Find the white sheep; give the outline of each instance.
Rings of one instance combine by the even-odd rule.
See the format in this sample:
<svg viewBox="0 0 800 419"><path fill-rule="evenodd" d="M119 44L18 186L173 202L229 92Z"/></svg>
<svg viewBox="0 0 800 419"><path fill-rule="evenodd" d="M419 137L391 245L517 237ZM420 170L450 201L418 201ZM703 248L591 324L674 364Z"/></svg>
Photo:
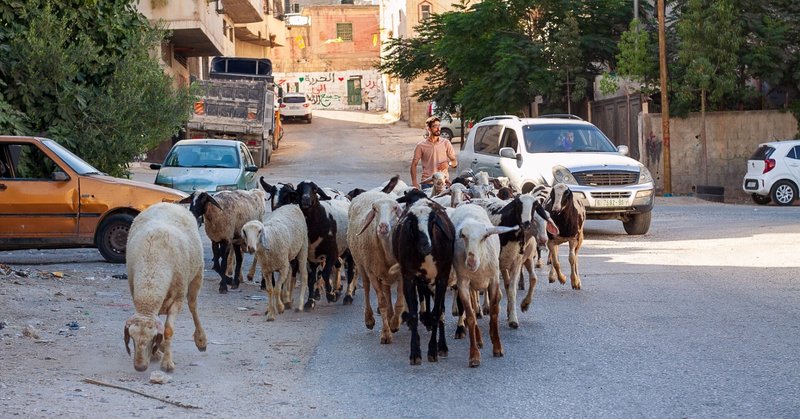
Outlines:
<svg viewBox="0 0 800 419"><path fill-rule="evenodd" d="M361 276L364 289L365 311L365 324L368 329L373 329L375 322L369 296L370 286L374 287L378 298L378 305L382 319L381 343L387 344L392 342L392 333L398 331L400 324L400 317L405 303L399 275L389 275L389 268L396 263L391 246L392 232L402 212L402 207L394 200L395 196L381 191L367 191L354 198L350 205L348 216L349 222L347 241L357 272ZM398 283L398 294L394 310L391 301L391 287Z"/></svg>
<svg viewBox="0 0 800 419"><path fill-rule="evenodd" d="M251 220L244 225L241 232L245 248L248 253L255 253L255 257L260 266L262 277L266 284L266 290L269 300L266 313L268 322L274 320L275 314L284 312L284 302L291 308L292 302L293 281L289 280L292 276L291 260L297 260L305 263L308 256L308 242L306 222L302 212L297 205L285 205L274 210L263 223L257 220ZM308 270L299 268L300 281L307 283ZM271 275L272 271L280 273L273 288ZM295 311L299 311L300 305L298 304Z"/></svg>
<svg viewBox="0 0 800 419"><path fill-rule="evenodd" d="M200 351L206 351L207 339L197 313L197 297L202 285L204 265L202 243L195 218L184 206L168 203L158 203L145 210L135 218L128 233L126 262L129 285L136 313L125 322L124 337L126 349L130 355L129 341L134 341L134 366L137 371L146 371L151 360L162 351L161 369L170 372L174 370L171 348L175 318L180 311L185 297L195 325L194 342ZM163 326L158 315L167 315Z"/></svg>
<svg viewBox="0 0 800 419"><path fill-rule="evenodd" d="M490 336L495 357L503 356L503 350L499 335L500 279L500 269L499 260L501 248L498 234L519 230L519 226L508 227L494 226L483 208L473 204L465 204L454 209L450 216L455 228L455 239L453 266L456 272L458 296L464 311L466 324L470 339L469 366L476 367L480 365L480 347L484 346L481 335L476 323L476 314L471 291L486 291L488 295L490 322Z"/></svg>
<svg viewBox="0 0 800 419"><path fill-rule="evenodd" d="M205 231L212 244L214 267L221 277L219 288L219 293L228 293L227 282L232 282L232 289L238 288L241 275L242 256L238 245L240 240L240 232L245 223L252 220L263 220L266 213L266 193L258 188L247 191L238 190L232 191L222 191L213 196L203 191L194 193L180 202L190 204L189 210L198 218L203 217L205 221ZM236 267L232 281L226 274L228 262L229 248L233 244L236 258Z"/></svg>

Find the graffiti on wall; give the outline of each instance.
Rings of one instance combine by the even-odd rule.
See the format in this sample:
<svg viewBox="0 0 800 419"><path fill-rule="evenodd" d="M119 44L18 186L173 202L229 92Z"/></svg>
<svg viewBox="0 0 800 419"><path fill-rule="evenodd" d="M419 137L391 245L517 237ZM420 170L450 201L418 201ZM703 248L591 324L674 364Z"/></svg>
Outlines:
<svg viewBox="0 0 800 419"><path fill-rule="evenodd" d="M660 167L660 164L662 152L662 141L651 131L648 136L646 140L648 166L653 167Z"/></svg>
<svg viewBox="0 0 800 419"><path fill-rule="evenodd" d="M349 70L336 72L290 73L274 73L275 83L286 92L303 92L309 101L321 108L336 110L348 110L363 109L362 103L369 103L369 110L378 110L385 109L385 101L384 88L381 76L377 71L367 70ZM355 96L358 96L357 104L353 104ZM361 86L354 90L353 86ZM359 83L352 83L355 79Z"/></svg>

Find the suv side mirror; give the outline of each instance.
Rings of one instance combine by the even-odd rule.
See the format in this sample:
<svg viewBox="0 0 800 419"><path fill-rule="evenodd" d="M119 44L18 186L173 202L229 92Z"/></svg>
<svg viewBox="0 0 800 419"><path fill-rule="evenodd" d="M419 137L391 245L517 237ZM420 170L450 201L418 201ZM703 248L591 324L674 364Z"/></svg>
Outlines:
<svg viewBox="0 0 800 419"><path fill-rule="evenodd" d="M149 167L150 167L151 170L159 170L161 168L161 164L157 163L151 163Z"/></svg>
<svg viewBox="0 0 800 419"><path fill-rule="evenodd" d="M54 181L66 181L70 179L69 175L66 173L62 171L56 171L51 174L51 179Z"/></svg>
<svg viewBox="0 0 800 419"><path fill-rule="evenodd" d="M500 157L513 159L517 159L521 158L521 155L517 155L514 149L510 147L502 147L499 151L499 153Z"/></svg>
<svg viewBox="0 0 800 419"><path fill-rule="evenodd" d="M627 156L629 152L629 150L628 146L624 145L618 145L617 148L619 153L624 156Z"/></svg>
<svg viewBox="0 0 800 419"><path fill-rule="evenodd" d="M254 165L250 165L252 166L245 166L245 171L248 172L256 172L258 171L258 167Z"/></svg>

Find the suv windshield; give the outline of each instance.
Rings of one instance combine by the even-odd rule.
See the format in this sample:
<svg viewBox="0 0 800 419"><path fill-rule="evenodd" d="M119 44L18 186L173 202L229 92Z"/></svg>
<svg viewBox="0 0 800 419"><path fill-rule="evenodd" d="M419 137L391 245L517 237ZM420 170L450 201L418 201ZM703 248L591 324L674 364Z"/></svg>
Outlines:
<svg viewBox="0 0 800 419"><path fill-rule="evenodd" d="M536 124L522 127L526 149L530 153L575 152L617 152L616 148L606 136L596 127L589 125L567 124Z"/></svg>
<svg viewBox="0 0 800 419"><path fill-rule="evenodd" d="M239 164L237 148L228 146L191 146L181 146L175 147L165 160L164 167L189 167L212 168L237 168Z"/></svg>
<svg viewBox="0 0 800 419"><path fill-rule="evenodd" d="M306 100L305 96L286 96L282 99L284 103L304 103L307 101Z"/></svg>

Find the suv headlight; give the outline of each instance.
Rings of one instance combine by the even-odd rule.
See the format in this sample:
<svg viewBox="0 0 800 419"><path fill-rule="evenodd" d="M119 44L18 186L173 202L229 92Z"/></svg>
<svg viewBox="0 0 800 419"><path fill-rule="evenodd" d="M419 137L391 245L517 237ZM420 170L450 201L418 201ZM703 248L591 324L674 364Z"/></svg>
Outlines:
<svg viewBox="0 0 800 419"><path fill-rule="evenodd" d="M553 169L554 183L561 183L577 185L578 183L577 181L571 173L566 167L558 165L560 166L554 166Z"/></svg>
<svg viewBox="0 0 800 419"><path fill-rule="evenodd" d="M648 169L643 164L640 168L639 184L650 183L654 183L652 176Z"/></svg>

